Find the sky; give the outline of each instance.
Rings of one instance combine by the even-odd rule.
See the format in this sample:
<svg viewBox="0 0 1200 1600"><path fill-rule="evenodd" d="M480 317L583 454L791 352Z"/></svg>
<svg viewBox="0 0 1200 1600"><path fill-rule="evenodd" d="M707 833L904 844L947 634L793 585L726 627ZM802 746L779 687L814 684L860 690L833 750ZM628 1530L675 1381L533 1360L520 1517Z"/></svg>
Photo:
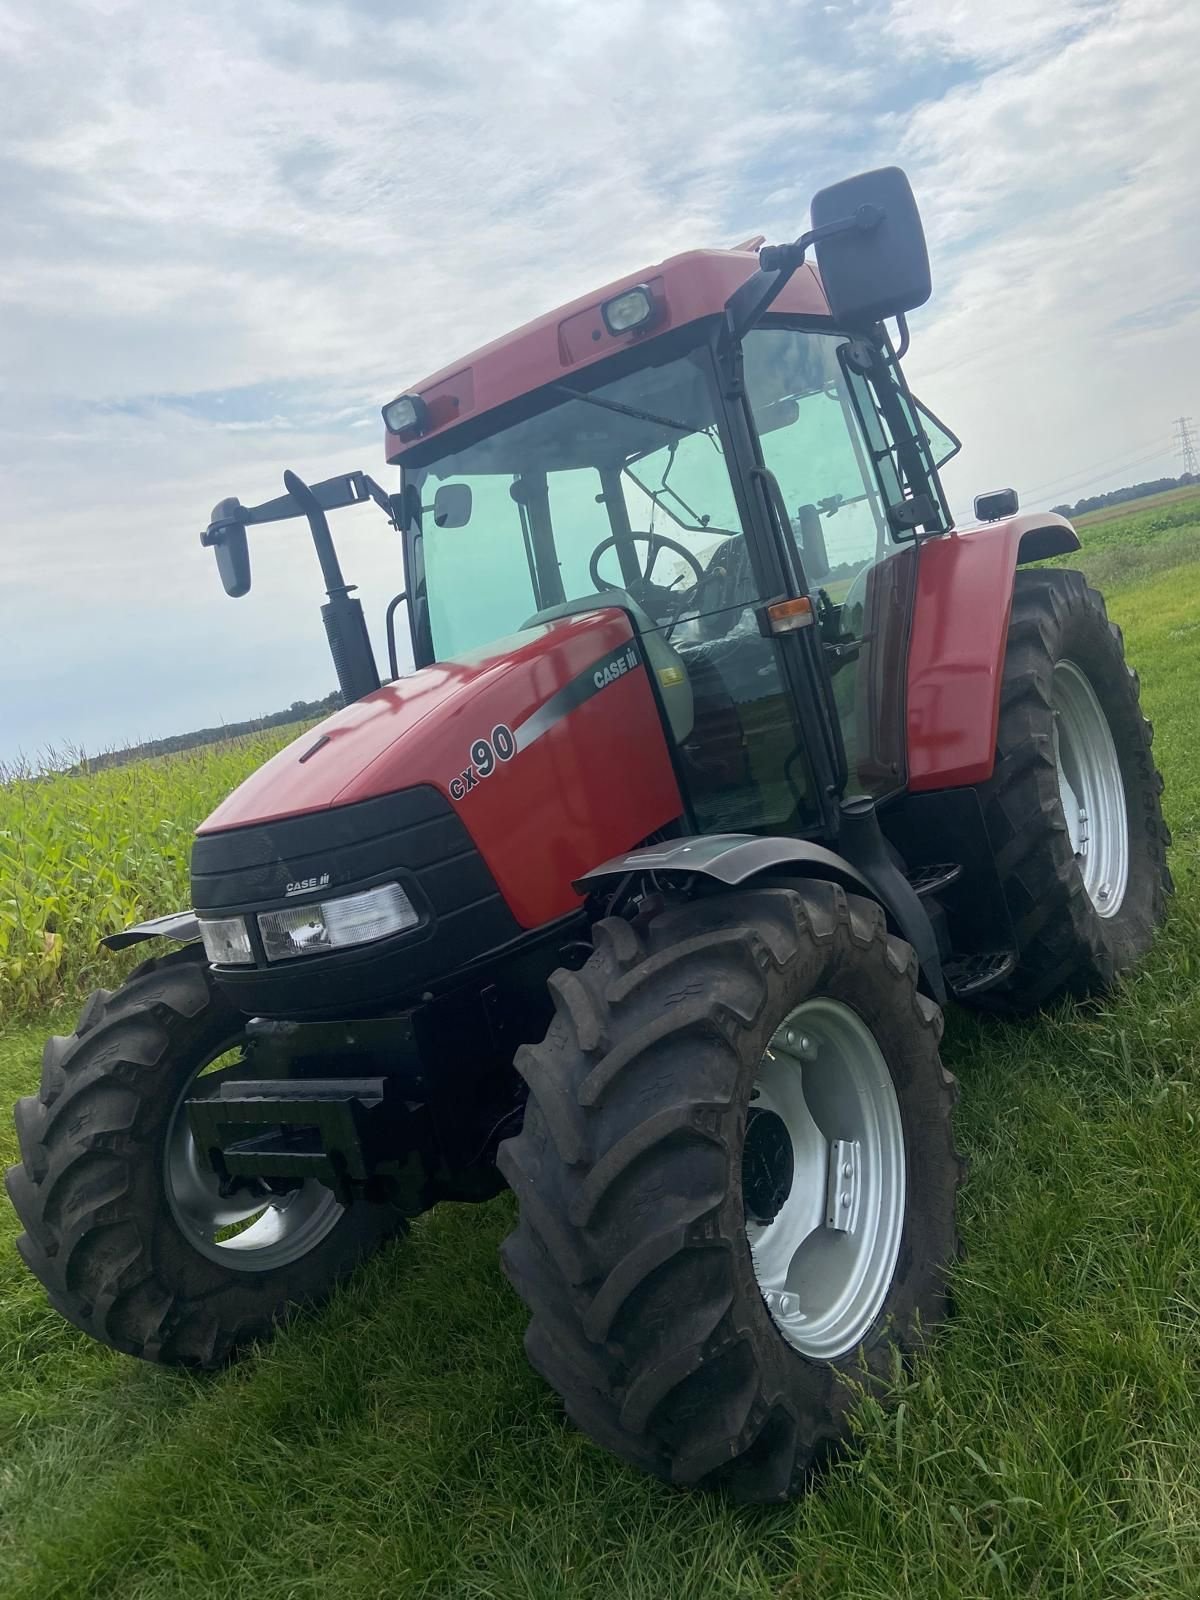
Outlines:
<svg viewBox="0 0 1200 1600"><path fill-rule="evenodd" d="M315 558L301 524L288 524L255 538L252 594L228 601L198 535L219 498L258 502L280 492L284 466L315 479L360 466L387 484L378 407L412 382L534 315L681 249L798 235L813 191L857 170L896 162L908 171L923 212L933 265L934 297L912 317L911 386L965 441L946 483L962 518L976 492L1012 484L1029 510L1177 470L1171 421L1200 410L1200 119L1196 115L1200 6L1172 0L675 0L457 0L452 8L383 0L57 0L52 7L0 0L0 761L70 746L93 750L267 712L331 689ZM374 628L403 577L395 537L375 511L342 512L336 530L346 572L361 584Z"/></svg>

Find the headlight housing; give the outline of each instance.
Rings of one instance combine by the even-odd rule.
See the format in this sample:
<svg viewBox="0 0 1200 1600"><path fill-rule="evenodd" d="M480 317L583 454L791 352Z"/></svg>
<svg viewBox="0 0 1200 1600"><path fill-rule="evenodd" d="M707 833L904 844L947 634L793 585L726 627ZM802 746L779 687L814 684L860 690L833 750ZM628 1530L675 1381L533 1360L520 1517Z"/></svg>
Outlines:
<svg viewBox="0 0 1200 1600"><path fill-rule="evenodd" d="M267 960L273 962L327 953L337 949L366 944L416 926L421 918L405 891L396 883L386 883L356 894L261 913L256 917Z"/></svg>
<svg viewBox="0 0 1200 1600"><path fill-rule="evenodd" d="M245 919L239 916L229 918L215 919L198 918L201 937L209 963L222 966L254 964L255 957Z"/></svg>

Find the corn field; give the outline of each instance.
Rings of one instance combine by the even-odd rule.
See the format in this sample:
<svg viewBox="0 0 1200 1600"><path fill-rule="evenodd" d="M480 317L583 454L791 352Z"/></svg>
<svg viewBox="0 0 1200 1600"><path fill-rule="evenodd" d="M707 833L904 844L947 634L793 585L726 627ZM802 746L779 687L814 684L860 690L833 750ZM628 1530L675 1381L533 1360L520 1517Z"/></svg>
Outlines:
<svg viewBox="0 0 1200 1600"><path fill-rule="evenodd" d="M138 920L189 905L188 866L192 831L228 792L300 731L295 724L172 755L93 772L11 774L0 785L0 1025L25 1018L53 1003L119 980L141 956L137 950L116 957L100 948L100 937Z"/></svg>

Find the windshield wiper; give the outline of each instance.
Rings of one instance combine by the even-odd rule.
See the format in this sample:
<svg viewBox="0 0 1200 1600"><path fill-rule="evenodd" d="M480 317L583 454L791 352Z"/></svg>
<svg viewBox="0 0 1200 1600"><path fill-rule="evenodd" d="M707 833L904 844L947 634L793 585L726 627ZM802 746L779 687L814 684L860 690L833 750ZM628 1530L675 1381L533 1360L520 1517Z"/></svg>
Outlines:
<svg viewBox="0 0 1200 1600"><path fill-rule="evenodd" d="M676 430L682 434L689 434L702 431L698 424L681 422L585 392L574 389L564 384L557 384L552 386L555 391L584 402L635 419Z"/></svg>

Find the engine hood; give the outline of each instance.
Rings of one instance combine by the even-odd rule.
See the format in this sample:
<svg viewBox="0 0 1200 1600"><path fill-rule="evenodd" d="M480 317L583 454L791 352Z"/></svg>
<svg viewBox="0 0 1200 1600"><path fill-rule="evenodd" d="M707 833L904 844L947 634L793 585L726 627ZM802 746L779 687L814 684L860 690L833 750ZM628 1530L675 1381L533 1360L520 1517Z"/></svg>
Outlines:
<svg viewBox="0 0 1200 1600"><path fill-rule="evenodd" d="M419 783L430 783L450 796L450 784L470 762L470 746L500 723L514 729L597 658L631 640L630 623L621 612L607 610L560 619L528 629L468 654L424 668L383 687L310 728L251 775L200 825L199 833L247 826L352 803Z"/></svg>
<svg viewBox="0 0 1200 1600"><path fill-rule="evenodd" d="M606 608L548 620L468 655L434 665L376 691L304 733L247 779L201 826L192 863L202 856L206 875L234 871L247 851L264 873L261 889L272 894L269 868L291 894L323 879L343 885L362 848L387 831L375 813L419 789L463 836L480 857L521 928L535 928L579 905L573 881L595 863L638 843L680 816L683 806L643 648L625 611ZM295 818L312 821L297 844ZM456 873L451 850L444 871ZM431 838L443 825L430 820Z"/></svg>

